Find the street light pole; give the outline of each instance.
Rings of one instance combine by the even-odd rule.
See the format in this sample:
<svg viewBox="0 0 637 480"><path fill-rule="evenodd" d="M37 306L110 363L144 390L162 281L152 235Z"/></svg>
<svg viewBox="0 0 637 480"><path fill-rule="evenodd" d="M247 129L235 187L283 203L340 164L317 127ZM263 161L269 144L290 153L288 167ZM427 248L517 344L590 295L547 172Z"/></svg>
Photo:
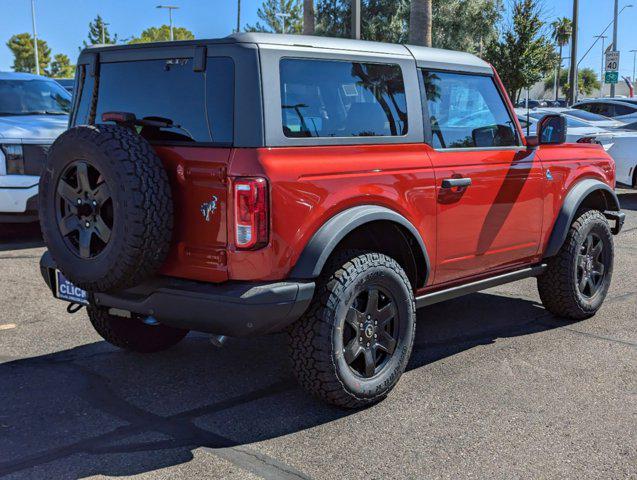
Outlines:
<svg viewBox="0 0 637 480"><path fill-rule="evenodd" d="M614 11L613 34L613 50L618 52L618 38L617 40L618 32L618 0L614 0ZM614 82L613 84L612 82L610 90L610 97L613 98L615 97L616 90ZM619 71L619 64L618 69Z"/></svg>
<svg viewBox="0 0 637 480"><path fill-rule="evenodd" d="M110 24L103 21L102 20L101 30L101 34L102 44L106 44L105 31L106 26L110 25Z"/></svg>
<svg viewBox="0 0 637 480"><path fill-rule="evenodd" d="M276 16L280 18L281 20L282 25L282 29L281 33L284 34L286 33L286 26L285 21L286 18L291 16L290 14L284 13L276 13Z"/></svg>
<svg viewBox="0 0 637 480"><path fill-rule="evenodd" d="M572 30L571 41L571 47L569 81L570 85L569 100L569 105L573 105L575 103L577 96L577 53L578 31L578 22L579 0L573 0Z"/></svg>
<svg viewBox="0 0 637 480"><path fill-rule="evenodd" d="M162 9L167 9L169 13L169 19L170 37L170 41L174 41L173 22L172 15L172 11L177 9L179 8L178 6L164 5L159 5L155 8Z"/></svg>
<svg viewBox="0 0 637 480"><path fill-rule="evenodd" d="M634 86L636 83L635 79L636 69L637 51L637 50L634 49L629 51L634 54L633 61L633 69L632 82Z"/></svg>
<svg viewBox="0 0 637 480"><path fill-rule="evenodd" d="M241 0L237 0L237 25L236 32L238 33L240 32L241 12Z"/></svg>
<svg viewBox="0 0 637 480"><path fill-rule="evenodd" d="M602 43L601 54L601 60L600 79L601 83L600 92L600 98L603 97L604 76L605 54L605 39L608 37L604 35L596 35L598 36L594 36L594 38L601 39Z"/></svg>
<svg viewBox="0 0 637 480"><path fill-rule="evenodd" d="M38 45L36 29L35 10L35 0L31 0L32 18L33 33L34 45L35 69L36 75L40 75L39 58L38 49Z"/></svg>

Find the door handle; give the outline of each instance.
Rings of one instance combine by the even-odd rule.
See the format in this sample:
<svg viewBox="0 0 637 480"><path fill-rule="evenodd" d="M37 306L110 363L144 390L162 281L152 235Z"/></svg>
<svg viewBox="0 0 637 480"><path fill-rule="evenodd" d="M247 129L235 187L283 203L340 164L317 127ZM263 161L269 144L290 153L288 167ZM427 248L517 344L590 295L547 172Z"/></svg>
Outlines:
<svg viewBox="0 0 637 480"><path fill-rule="evenodd" d="M466 177L464 178L456 178L444 179L442 182L442 188L466 187L470 186L472 182L471 178Z"/></svg>

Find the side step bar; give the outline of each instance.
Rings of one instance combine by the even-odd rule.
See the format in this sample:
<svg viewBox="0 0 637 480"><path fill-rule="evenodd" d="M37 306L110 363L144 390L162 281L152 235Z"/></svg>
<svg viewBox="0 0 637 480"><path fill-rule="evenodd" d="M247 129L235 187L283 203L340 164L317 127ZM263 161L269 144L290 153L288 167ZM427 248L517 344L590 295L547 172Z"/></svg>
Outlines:
<svg viewBox="0 0 637 480"><path fill-rule="evenodd" d="M546 264L543 264L503 274L493 277L429 293L416 297L416 309L472 293L480 291L526 278L535 277L543 273L547 266Z"/></svg>

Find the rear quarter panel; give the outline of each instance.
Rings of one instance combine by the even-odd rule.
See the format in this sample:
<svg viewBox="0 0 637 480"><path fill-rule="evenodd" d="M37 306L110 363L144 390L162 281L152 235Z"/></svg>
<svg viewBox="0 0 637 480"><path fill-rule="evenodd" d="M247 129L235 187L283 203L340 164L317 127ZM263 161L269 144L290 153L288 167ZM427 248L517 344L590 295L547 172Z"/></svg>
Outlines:
<svg viewBox="0 0 637 480"><path fill-rule="evenodd" d="M368 145L236 149L228 172L231 177L261 175L268 178L270 189L270 211L271 233L268 246L258 251L238 251L229 242L228 249L229 278L237 280L275 280L285 278L298 259L303 249L314 234L327 220L337 213L357 205L368 204L380 205L395 210L409 220L419 231L426 245L432 265L435 265L435 188L434 173L424 145L420 144Z"/></svg>

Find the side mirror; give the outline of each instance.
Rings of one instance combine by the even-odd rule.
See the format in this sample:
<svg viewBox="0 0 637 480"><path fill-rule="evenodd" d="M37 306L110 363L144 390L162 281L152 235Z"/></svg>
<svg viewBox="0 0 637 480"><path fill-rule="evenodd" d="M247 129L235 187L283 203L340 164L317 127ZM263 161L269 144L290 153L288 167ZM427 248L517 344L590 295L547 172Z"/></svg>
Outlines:
<svg viewBox="0 0 637 480"><path fill-rule="evenodd" d="M549 114L540 119L537 126L537 137L538 135L540 145L549 144L562 144L566 142L567 125L566 116L555 114Z"/></svg>

